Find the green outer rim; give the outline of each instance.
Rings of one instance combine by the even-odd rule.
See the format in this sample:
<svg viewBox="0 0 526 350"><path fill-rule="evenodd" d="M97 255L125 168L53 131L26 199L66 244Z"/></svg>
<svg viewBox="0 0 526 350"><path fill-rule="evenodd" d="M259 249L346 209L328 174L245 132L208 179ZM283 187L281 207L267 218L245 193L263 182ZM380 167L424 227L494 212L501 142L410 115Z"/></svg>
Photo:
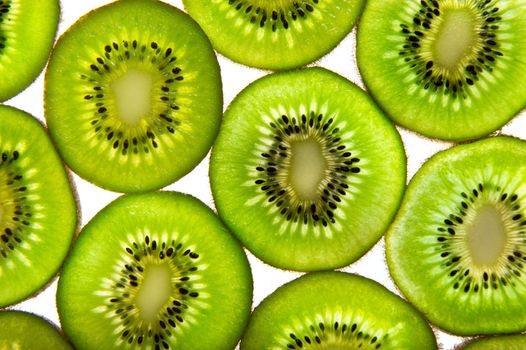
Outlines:
<svg viewBox="0 0 526 350"><path fill-rule="evenodd" d="M427 179L436 174L442 178L447 177L449 172L440 170L444 164L451 166L455 162L465 161L467 157L472 157L474 152L488 161L488 154L493 154L497 150L501 150L500 158L495 159L505 166L513 162L512 157L526 157L526 141L506 136L499 136L459 145L437 153L424 163L409 183L406 193L397 215L387 233L385 239L387 264L391 275L395 283L402 293L416 308L420 310L431 323L450 333L463 336L489 334L518 332L526 329L526 303L519 307L517 301L512 312L500 311L499 305L490 300L477 308L449 297L447 293L437 285L437 279L418 281L423 277L435 277L434 273L428 269L422 268L422 263L419 259L424 252L421 245L415 239L410 237L418 227L413 223L414 228L408 227L412 222L410 214L413 207L422 207L423 203L414 201L422 196L421 192L426 193L426 189L431 185ZM409 251L404 257L403 248ZM425 285L432 282L432 286Z"/></svg>
<svg viewBox="0 0 526 350"><path fill-rule="evenodd" d="M393 65L393 61L387 61L382 59L389 45L390 38L393 34L392 25L388 20L401 11L402 0L368 0L357 28L357 64L363 80L370 94L385 112L396 124L430 138L454 141L460 141L480 138L502 127L526 108L526 84L522 78L526 72L526 66L522 59L512 59L511 65L515 64L519 67L504 72L510 77L509 81L501 81L499 86L492 86L493 95L489 92L482 91L483 97L473 102L479 102L497 96L498 104L486 104L474 103L472 108L457 112L452 109L446 110L421 98L409 99L402 85L403 76L398 75L399 68ZM526 48L526 25L521 25L517 32L515 45L523 47L522 53ZM372 38L377 39L381 42L375 46L376 42L370 43ZM520 53L521 49L515 48L515 52ZM518 8L521 2L515 1ZM526 22L526 14L522 19ZM409 0L415 3L419 0Z"/></svg>
<svg viewBox="0 0 526 350"><path fill-rule="evenodd" d="M185 9L201 26L207 34L216 50L226 57L238 63L256 68L274 70L285 70L302 67L319 59L331 51L351 32L363 9L366 0L332 0L328 1L334 12L331 19L335 22L327 21L321 23L315 22L316 31L304 25L300 43L305 45L296 45L292 48L288 47L289 43L285 39L274 41L250 41L239 37L243 32L243 28L237 27L225 26L224 11L217 11L217 1L203 0L183 0ZM264 47L263 42L268 43L269 48ZM276 55L277 50L280 54Z"/></svg>
<svg viewBox="0 0 526 350"><path fill-rule="evenodd" d="M194 350L211 349L233 349L240 339L248 321L252 304L253 281L248 260L238 241L234 238L211 209L194 197L176 192L152 192L141 194L129 194L121 196L100 211L82 230L75 246L66 262L58 283L57 298L57 307L63 329L78 350L103 349L115 348L113 342L113 327L105 315L93 313L93 308L100 306L100 296L95 296L94 292L98 287L98 283L107 269L111 269L122 247L122 238L134 233L134 229L147 230L153 235L155 230L147 224L163 226L160 231L169 234L171 228L177 230L183 235L193 235L193 239L188 239L192 244L200 245L200 256L209 255L210 260L203 278L209 287L206 292L212 295L207 300L212 310L207 309L201 314L195 327L185 328L185 339L177 339L176 349Z"/></svg>
<svg viewBox="0 0 526 350"><path fill-rule="evenodd" d="M458 350L524 350L526 347L526 335L510 335L508 336L498 336L490 337L486 338L476 339L467 343Z"/></svg>
<svg viewBox="0 0 526 350"><path fill-rule="evenodd" d="M23 248L23 253L27 259L36 259L31 266L24 265L17 260L18 264L15 268L4 271L0 278L0 307L11 305L19 302L35 294L46 286L57 273L66 257L77 228L77 206L73 192L73 186L63 165L44 127L33 117L25 112L6 105L0 105L0 146L6 146L1 134L7 130L11 146L16 142L25 146L32 159L36 161L36 168L42 172L32 176L31 183L46 181L45 176L53 180L36 190L39 196L46 197L46 203L39 203L42 207L41 213L46 216L36 219L41 228L32 230L32 234L38 235L39 241L32 240L28 243L31 247L30 251ZM19 259L18 252L10 257ZM23 154L20 159L24 158Z"/></svg>
<svg viewBox="0 0 526 350"><path fill-rule="evenodd" d="M58 0L16 0L19 15L18 20L13 24L16 35L14 45L9 44L10 36L0 58L0 75L2 79L0 85L0 103L16 95L30 85L40 73L46 64L56 36L60 14L60 5Z"/></svg>
<svg viewBox="0 0 526 350"><path fill-rule="evenodd" d="M104 189L117 192L142 192L159 189L172 183L188 173L207 155L217 135L221 121L223 105L222 85L219 65L211 44L205 34L194 20L176 7L157 0L122 0L104 6L94 10L83 16L60 37L52 53L45 77L44 103L46 120L52 137L66 164L78 175L88 181ZM185 117L186 129L177 129L179 139L175 140L171 139L170 146L162 143L155 155L146 159L140 155L141 159L140 164L122 160L119 155L114 159L110 159L107 153L87 142L78 142L94 131L89 124L92 118L85 111L85 90L79 90L77 77L82 71L77 67L79 62L86 62L86 57L79 54L76 42L93 41L87 48L99 45L102 50L110 39L97 41L93 36L107 21L118 23L129 23L135 19L140 19L142 27L152 28L157 33L165 34L172 40L180 45L191 45L196 50L186 50L184 58L178 57L179 61L188 66L194 65L191 76L203 79L192 81L188 78L182 83L185 89L194 88L197 82L198 88L183 96L184 100L192 99L191 104L178 112ZM184 30L187 36L172 35ZM93 54L91 49L89 55Z"/></svg>
<svg viewBox="0 0 526 350"><path fill-rule="evenodd" d="M63 337L59 330L46 320L36 315L29 313L17 311L0 311L0 348L5 349L14 349L35 350L43 348L57 350L73 350L70 344Z"/></svg>
<svg viewBox="0 0 526 350"><path fill-rule="evenodd" d="M431 350L437 348L435 337L433 332L422 315L407 302L390 291L382 285L372 280L353 274L332 271L309 273L280 287L257 306L253 313L248 327L241 344L241 350L248 350L271 349L269 340L276 340L279 334L287 335L285 328L291 327L301 321L305 315L324 317L322 310L327 309L337 309L342 316L347 312L354 312L364 315L364 319L368 319L366 315L372 315L369 325L376 324L380 328L396 328L399 333L403 333L402 338L397 338L396 349L415 350ZM382 345L381 349L393 349L395 348Z"/></svg>
<svg viewBox="0 0 526 350"><path fill-rule="evenodd" d="M406 182L406 158L401 138L393 124L386 118L367 95L355 85L346 79L328 70L320 68L309 68L301 70L272 74L255 81L241 92L226 110L220 132L212 150L209 174L212 192L219 215L248 249L256 256L266 263L279 268L301 271L310 271L332 269L348 265L364 255L381 237L394 217L401 202ZM285 86L283 94L287 96L294 94L294 99L299 101L298 93L287 91L286 84L297 84L299 92L314 84L315 80L317 86L338 87L338 97L334 101L332 96L328 97L337 104L344 100L350 105L355 102L348 113L361 112L368 113L367 124L360 124L360 130L367 130L372 134L371 130L376 127L374 136L363 142L364 146L376 142L381 142L384 147L383 152L379 150L369 150L369 155L378 156L385 162L383 167L378 164L370 168L378 174L382 174L381 179L370 183L360 194L371 190L375 201L379 203L376 208L361 212L364 219L348 227L342 228L341 240L333 240L306 236L299 240L299 236L284 234L282 239L276 239L266 234L277 232L277 228L272 222L272 218L264 208L259 210L246 210L245 202L254 196L252 189L243 186L249 179L246 175L246 158L252 158L252 150L254 143L245 131L254 123L248 122L252 116L243 112L249 109L254 101L262 111L268 109L264 101L275 99L275 86ZM353 210L357 213L359 204L370 203L364 195L354 202ZM236 123L242 124L236 132ZM366 220L376 215L375 220ZM390 169L389 175L384 168ZM326 103L325 99L318 104ZM345 234L349 232L361 234ZM237 151L244 153L238 155Z"/></svg>

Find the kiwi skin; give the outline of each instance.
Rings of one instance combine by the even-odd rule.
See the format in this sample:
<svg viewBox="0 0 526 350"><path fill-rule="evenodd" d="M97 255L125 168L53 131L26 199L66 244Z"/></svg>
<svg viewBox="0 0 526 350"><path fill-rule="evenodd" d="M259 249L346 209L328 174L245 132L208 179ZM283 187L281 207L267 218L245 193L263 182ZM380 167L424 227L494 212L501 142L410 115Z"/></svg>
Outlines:
<svg viewBox="0 0 526 350"><path fill-rule="evenodd" d="M15 0L17 16L11 25L16 29L14 34L6 30L6 52L0 52L0 70L2 78L0 82L0 102L7 100L19 93L33 82L44 68L55 40L60 14L60 4L58 0ZM34 35L37 30L39 35Z"/></svg>

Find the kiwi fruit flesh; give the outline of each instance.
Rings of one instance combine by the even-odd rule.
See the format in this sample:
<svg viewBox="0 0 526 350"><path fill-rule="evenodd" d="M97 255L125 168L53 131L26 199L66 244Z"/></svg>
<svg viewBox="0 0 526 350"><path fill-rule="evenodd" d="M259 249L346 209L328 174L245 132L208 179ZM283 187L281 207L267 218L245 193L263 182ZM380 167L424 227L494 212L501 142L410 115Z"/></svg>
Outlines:
<svg viewBox="0 0 526 350"><path fill-rule="evenodd" d="M77 214L75 201L66 171L46 131L38 121L26 113L8 106L0 106L0 308L16 303L32 295L46 284L56 273L65 258L76 230Z"/></svg>
<svg viewBox="0 0 526 350"><path fill-rule="evenodd" d="M501 127L526 107L526 83L523 78L526 74L526 62L523 58L526 48L526 9L522 0L368 0L360 23L357 38L357 60L362 77L370 92L380 105L394 121L404 127L429 137L450 140L463 140L481 137Z"/></svg>
<svg viewBox="0 0 526 350"><path fill-rule="evenodd" d="M465 344L459 349L464 350L524 350L526 347L526 335L509 335L505 336L497 336L479 339L469 342Z"/></svg>
<svg viewBox="0 0 526 350"><path fill-rule="evenodd" d="M7 350L35 350L42 349L65 350L73 350L70 344L66 341L55 327L47 321L38 316L29 313L16 311L2 311L0 314L0 349Z"/></svg>
<svg viewBox="0 0 526 350"><path fill-rule="evenodd" d="M279 288L258 305L252 315L246 332L241 343L241 350L278 349L324 349L328 350L379 349L432 350L437 348L435 337L425 320L411 305L376 282L360 276L341 272L316 272L307 274Z"/></svg>
<svg viewBox="0 0 526 350"><path fill-rule="evenodd" d="M497 334L517 332L526 329L526 244L524 238L526 223L526 167L524 161L526 154L526 141L507 137L495 137L467 144L459 145L437 154L424 164L411 181L397 216L386 236L387 261L391 275L403 294L435 325L457 335Z"/></svg>
<svg viewBox="0 0 526 350"><path fill-rule="evenodd" d="M229 58L244 65L267 69L280 70L303 66L320 58L330 51L351 31L363 8L365 0L202 0L184 0L183 4L188 12L204 29L217 51Z"/></svg>
<svg viewBox="0 0 526 350"><path fill-rule="evenodd" d="M222 113L222 93L218 62L210 43L196 22L177 8L156 0L121 0L92 11L83 17L60 38L52 54L45 78L45 112L50 131L66 163L83 178L103 188L119 192L137 192L161 188L177 180L196 166L207 153L217 133Z"/></svg>
<svg viewBox="0 0 526 350"><path fill-rule="evenodd" d="M47 60L55 39L60 13L59 0L1 0L0 5L0 74L2 78L0 82L0 102L13 97L29 85L41 72Z"/></svg>
<svg viewBox="0 0 526 350"><path fill-rule="evenodd" d="M309 68L302 70L272 74L253 83L237 96L226 111L219 135L213 148L210 165L211 186L217 210L225 222L249 250L264 262L280 268L307 271L336 268L347 265L357 259L373 246L387 228L399 205L405 187L406 171L406 159L400 137L395 128L362 90L341 76L322 68Z"/></svg>
<svg viewBox="0 0 526 350"><path fill-rule="evenodd" d="M190 196L172 192L123 195L103 209L84 227L59 279L57 295L58 312L64 331L78 350L87 349L233 349L241 337L249 317L252 300L252 279L248 261L241 247L213 212L201 202Z"/></svg>

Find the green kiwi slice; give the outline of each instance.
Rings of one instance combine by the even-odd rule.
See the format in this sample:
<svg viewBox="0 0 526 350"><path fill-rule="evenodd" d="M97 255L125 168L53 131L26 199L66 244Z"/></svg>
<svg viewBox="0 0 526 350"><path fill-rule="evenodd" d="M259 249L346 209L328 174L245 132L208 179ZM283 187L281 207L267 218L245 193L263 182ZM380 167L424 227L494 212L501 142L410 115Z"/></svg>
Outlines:
<svg viewBox="0 0 526 350"><path fill-rule="evenodd" d="M58 0L1 0L0 5L0 74L2 78L0 84L0 101L4 101L16 95L30 84L39 74L45 65L54 42L59 20L60 8Z"/></svg>
<svg viewBox="0 0 526 350"><path fill-rule="evenodd" d="M425 320L411 305L376 282L360 276L341 272L318 272L305 275L279 288L259 305L252 314L249 325L241 343L241 350L279 349L346 350L358 349L367 350L379 349L430 350L437 348L435 337Z"/></svg>
<svg viewBox="0 0 526 350"><path fill-rule="evenodd" d="M44 128L31 116L12 107L0 106L0 307L16 303L28 297L44 286L56 273L66 256L76 228L77 217L76 204L65 169Z"/></svg>
<svg viewBox="0 0 526 350"><path fill-rule="evenodd" d="M277 70L287 69L303 66L320 58L330 51L351 31L363 8L365 0L211 0L183 0L185 8L188 12L201 26L207 34L215 48L225 56L237 62L254 67Z"/></svg>
<svg viewBox="0 0 526 350"><path fill-rule="evenodd" d="M360 23L357 39L357 53L358 65L364 81L371 93L388 115L398 124L429 137L452 140L472 139L485 135L499 128L526 107L526 84L523 78L526 74L526 62L523 58L526 48L526 8L523 0L368 0Z"/></svg>
<svg viewBox="0 0 526 350"><path fill-rule="evenodd" d="M2 311L0 314L0 349L7 350L33 350L42 349L65 350L74 350L62 336L56 328L47 321L35 315L28 313L16 311Z"/></svg>
<svg viewBox="0 0 526 350"><path fill-rule="evenodd" d="M411 181L399 212L386 237L387 262L394 281L411 302L426 315L431 322L444 329L458 335L509 333L526 330L526 244L524 239L526 224L526 141L506 137L496 137L463 145L459 145L437 154L424 164Z"/></svg>
<svg viewBox="0 0 526 350"><path fill-rule="evenodd" d="M469 342L459 349L466 350L524 350L526 347L526 335L510 335L506 336L498 336L479 339Z"/></svg>
<svg viewBox="0 0 526 350"><path fill-rule="evenodd" d="M362 90L341 76L322 68L310 68L303 70L272 74L253 83L239 94L228 108L211 156L210 173L212 191L219 214L248 249L266 263L285 269L308 270L330 269L347 265L357 259L373 246L387 228L395 214L405 187L406 171L406 159L400 137L395 128Z"/></svg>
<svg viewBox="0 0 526 350"><path fill-rule="evenodd" d="M51 57L45 79L45 112L50 131L65 161L77 174L100 187L119 192L135 192L161 188L179 179L199 163L209 150L218 131L222 113L222 93L218 62L210 43L196 22L177 8L156 0L121 0L95 10L84 16L59 39Z"/></svg>
<svg viewBox="0 0 526 350"><path fill-rule="evenodd" d="M59 280L57 296L58 311L65 332L78 350L87 349L233 349L240 338L249 317L252 299L252 279L248 261L241 247L213 212L201 202L191 196L169 192L126 195L111 203L94 217L83 229Z"/></svg>

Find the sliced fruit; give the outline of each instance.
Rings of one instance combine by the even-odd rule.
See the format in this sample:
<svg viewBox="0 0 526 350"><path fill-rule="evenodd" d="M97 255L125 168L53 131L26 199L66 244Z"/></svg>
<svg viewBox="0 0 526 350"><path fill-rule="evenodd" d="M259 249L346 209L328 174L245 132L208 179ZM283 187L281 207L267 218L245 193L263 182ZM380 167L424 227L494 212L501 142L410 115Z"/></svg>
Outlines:
<svg viewBox="0 0 526 350"><path fill-rule="evenodd" d="M0 106L0 307L16 303L28 297L44 286L57 272L66 256L76 228L77 216L76 205L66 172L44 128L31 116L12 107Z"/></svg>
<svg viewBox="0 0 526 350"><path fill-rule="evenodd" d="M219 214L248 249L265 262L281 268L299 270L313 270L328 269L344 266L356 260L375 244L387 228L398 208L405 185L406 159L400 137L396 130L365 93L349 81L327 70L314 68L304 70L270 75L253 83L236 97L226 112L222 126L211 156L210 171L212 191Z"/></svg>
<svg viewBox="0 0 526 350"><path fill-rule="evenodd" d="M464 346L460 348L463 350L522 350L526 348L526 335L511 335L507 336L498 336L486 338L479 339L468 343Z"/></svg>
<svg viewBox="0 0 526 350"><path fill-rule="evenodd" d="M522 77L526 75L526 61L522 58L526 52L526 8L523 0L489 0L485 1L461 0L368 0L360 23L357 39L357 51L358 65L364 81L372 95L386 112L396 123L429 137L452 140L461 140L481 137L501 127L526 107L526 83Z"/></svg>
<svg viewBox="0 0 526 350"><path fill-rule="evenodd" d="M0 74L2 78L0 82L0 102L13 97L33 82L45 65L54 42L59 21L60 9L59 0L2 0L0 4Z"/></svg>
<svg viewBox="0 0 526 350"><path fill-rule="evenodd" d="M374 281L355 275L337 272L322 272L308 274L279 288L262 302L254 311L241 344L241 350L278 349L319 349L334 350L361 349L365 350L382 349L431 350L437 348L434 334L422 316L409 304Z"/></svg>
<svg viewBox="0 0 526 350"><path fill-rule="evenodd" d="M211 45L199 26L188 16L174 7L156 0L122 0L95 10L83 17L60 38L53 52L46 75L45 94L46 117L50 131L66 163L80 176L106 189L122 192L134 192L161 188L180 178L198 164L207 153L218 131L222 113L222 97L219 67Z"/></svg>
<svg viewBox="0 0 526 350"><path fill-rule="evenodd" d="M184 0L185 9L201 26L207 34L216 49L230 59L249 66L268 69L279 70L303 66L320 58L330 51L351 31L363 8L365 0L197 0Z"/></svg>
<svg viewBox="0 0 526 350"><path fill-rule="evenodd" d="M470 144L460 145L439 153L426 162L411 181L399 212L386 237L387 260L392 277L405 296L434 324L454 334L466 335L506 333L526 330L526 246L523 235L526 222L526 142L508 137L495 137Z"/></svg>
<svg viewBox="0 0 526 350"><path fill-rule="evenodd" d="M11 350L33 350L42 349L65 350L74 350L66 341L55 327L45 320L35 315L23 312L13 311L2 311L0 314L0 349Z"/></svg>
<svg viewBox="0 0 526 350"><path fill-rule="evenodd" d="M192 197L178 193L160 192L121 197L102 210L83 229L60 278L57 296L58 310L63 328L77 349L233 349L241 336L249 316L252 298L252 279L247 259L239 244L210 209Z"/></svg>

